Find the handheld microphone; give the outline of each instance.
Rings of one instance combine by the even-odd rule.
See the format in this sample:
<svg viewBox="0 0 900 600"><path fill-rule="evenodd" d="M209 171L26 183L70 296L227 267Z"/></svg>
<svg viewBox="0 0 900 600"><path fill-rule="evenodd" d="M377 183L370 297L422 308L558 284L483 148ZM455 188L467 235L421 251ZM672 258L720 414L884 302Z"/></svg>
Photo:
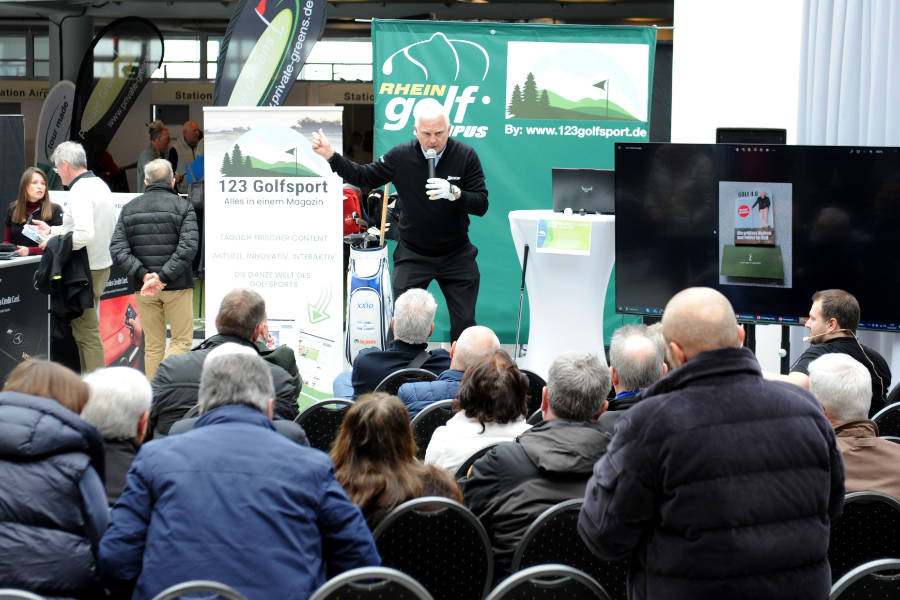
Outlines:
<svg viewBox="0 0 900 600"><path fill-rule="evenodd" d="M852 335L852 331L848 329L837 329L831 332L825 332L809 336L802 338L802 342L808 342L812 339L827 335L830 333L846 332L850 332Z"/></svg>
<svg viewBox="0 0 900 600"><path fill-rule="evenodd" d="M434 149L428 149L425 153L426 158L428 165L428 178L435 178L435 167L436 153Z"/></svg>

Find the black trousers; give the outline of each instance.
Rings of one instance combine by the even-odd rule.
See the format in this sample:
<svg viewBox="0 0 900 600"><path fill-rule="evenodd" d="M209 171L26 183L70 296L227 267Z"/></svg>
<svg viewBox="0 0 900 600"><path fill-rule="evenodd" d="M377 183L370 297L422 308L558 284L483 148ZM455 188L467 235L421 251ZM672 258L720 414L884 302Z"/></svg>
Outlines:
<svg viewBox="0 0 900 600"><path fill-rule="evenodd" d="M449 254L435 257L420 254L412 250L401 241L395 249L393 256L392 286L395 301L404 292L413 288L425 288L435 279L445 297L450 317L451 341L455 341L464 329L475 324L475 311L480 281L480 274L476 260L478 249L470 243Z"/></svg>

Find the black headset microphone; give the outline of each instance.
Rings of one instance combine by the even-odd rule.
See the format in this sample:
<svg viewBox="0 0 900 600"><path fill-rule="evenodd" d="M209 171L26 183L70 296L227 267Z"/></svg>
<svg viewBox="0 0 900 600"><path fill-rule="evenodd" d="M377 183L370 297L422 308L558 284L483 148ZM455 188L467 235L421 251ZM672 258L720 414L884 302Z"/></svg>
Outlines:
<svg viewBox="0 0 900 600"><path fill-rule="evenodd" d="M802 339L803 342L808 342L816 338L833 333L844 332L849 332L852 337L856 337L851 330L847 329L837 329L830 332L825 332L809 336Z"/></svg>

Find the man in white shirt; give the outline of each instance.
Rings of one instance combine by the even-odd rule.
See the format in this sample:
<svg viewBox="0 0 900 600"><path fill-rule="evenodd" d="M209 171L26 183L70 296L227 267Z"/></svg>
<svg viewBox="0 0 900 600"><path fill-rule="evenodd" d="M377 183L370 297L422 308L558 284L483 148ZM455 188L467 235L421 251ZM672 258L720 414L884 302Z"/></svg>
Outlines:
<svg viewBox="0 0 900 600"><path fill-rule="evenodd" d="M56 235L72 232L72 250L86 248L92 277L94 304L93 309L85 310L81 316L71 321L72 333L77 345L82 374L106 366L98 319L99 302L107 283L112 262L109 247L116 221L116 217L110 191L105 182L86 168L86 155L83 147L75 142L68 141L58 145L50 158L63 184L72 192L61 226L48 227L46 223L34 221L42 233Z"/></svg>

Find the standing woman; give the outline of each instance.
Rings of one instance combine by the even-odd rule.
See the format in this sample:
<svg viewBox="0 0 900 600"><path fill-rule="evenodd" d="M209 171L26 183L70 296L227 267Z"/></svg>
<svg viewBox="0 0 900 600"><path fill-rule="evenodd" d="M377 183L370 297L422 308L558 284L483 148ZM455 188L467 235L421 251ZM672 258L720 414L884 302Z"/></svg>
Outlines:
<svg viewBox="0 0 900 600"><path fill-rule="evenodd" d="M37 241L31 239L23 233L24 226L34 219L38 219L51 225L62 225L63 212L61 206L51 203L45 173L37 167L29 167L24 172L20 180L18 195L17 199L10 204L6 213L4 243L15 243L18 247L16 252L19 256L38 255L43 252Z"/></svg>

